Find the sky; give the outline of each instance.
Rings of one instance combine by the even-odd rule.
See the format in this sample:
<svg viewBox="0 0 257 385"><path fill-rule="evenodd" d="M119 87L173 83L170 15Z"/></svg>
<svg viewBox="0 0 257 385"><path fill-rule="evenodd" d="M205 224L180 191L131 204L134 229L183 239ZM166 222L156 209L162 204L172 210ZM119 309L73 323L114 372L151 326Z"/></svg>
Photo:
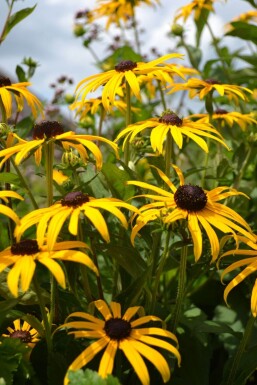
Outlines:
<svg viewBox="0 0 257 385"><path fill-rule="evenodd" d="M73 79L75 84L85 77L98 72L91 55L86 49L82 47L81 40L74 37L73 30L74 15L78 10L91 9L98 3L94 0L24 0L15 2L16 10L37 4L36 8L32 14L13 29L0 47L0 69L16 80L15 69L17 64L21 63L24 57L31 57L40 63L35 75L32 79L33 87L33 92L44 99L48 100L52 97L53 92L49 85L62 75L67 75ZM175 12L179 6L188 4L190 0L175 1L171 0L161 0L161 5L154 8L145 5L137 9L137 18L141 21L141 25L145 28L143 50L145 52L155 46L164 54L173 47L171 39L166 36L170 29ZM222 0L215 5L216 14L211 16L211 22L214 31L218 36L222 33L224 23L251 8L245 0L228 0L225 4ZM206 30L202 40L203 52L207 55L211 55L209 42L210 38ZM2 27L7 12L6 1L0 0L0 31ZM106 48L106 42L102 41L94 47L101 58L108 55ZM193 43L193 22L186 22L187 38L189 43ZM115 31L109 33L115 36Z"/></svg>

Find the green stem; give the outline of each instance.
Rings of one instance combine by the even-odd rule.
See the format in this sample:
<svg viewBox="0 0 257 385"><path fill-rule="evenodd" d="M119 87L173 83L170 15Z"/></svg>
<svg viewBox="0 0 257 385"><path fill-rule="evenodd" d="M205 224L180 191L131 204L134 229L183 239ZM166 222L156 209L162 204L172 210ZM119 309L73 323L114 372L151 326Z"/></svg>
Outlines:
<svg viewBox="0 0 257 385"><path fill-rule="evenodd" d="M126 113L126 128L131 122L131 92L130 87L127 81L126 82L126 102L127 106ZM126 166L128 166L129 160L129 141L127 141L124 150L124 162Z"/></svg>
<svg viewBox="0 0 257 385"><path fill-rule="evenodd" d="M161 84L160 80L159 82L158 80L158 87L160 94L162 104L164 112L165 110L166 112L167 108L166 103L163 90Z"/></svg>
<svg viewBox="0 0 257 385"><path fill-rule="evenodd" d="M45 331L45 335L47 346L48 352L49 354L52 350L51 328L48 318L47 313L45 306L45 303L43 297L41 293L41 289L35 276L33 278L33 283L35 291L36 292L40 308Z"/></svg>
<svg viewBox="0 0 257 385"><path fill-rule="evenodd" d="M169 253L169 244L171 232L169 231L167 231L165 243L165 246L162 254L160 260L159 266L158 266L154 282L154 285L152 293L152 302L150 312L151 315L154 311L157 295L159 284L161 276L167 257Z"/></svg>
<svg viewBox="0 0 257 385"><path fill-rule="evenodd" d="M88 277L88 272L86 266L82 265L81 264L80 269L82 280L83 287L87 301L90 302L94 299L93 298L90 287ZM81 221L79 218L78 228L78 232L77 239L82 242L84 241L83 235L83 231ZM83 252L83 249L82 250Z"/></svg>
<svg viewBox="0 0 257 385"><path fill-rule="evenodd" d="M236 352L232 363L230 367L230 371L227 380L225 384L228 385L233 385L234 383L235 378L237 374L238 369L240 365L241 359L243 355L248 344L249 340L251 336L255 321L255 317L251 315L246 325L243 337L238 347Z"/></svg>
<svg viewBox="0 0 257 385"><path fill-rule="evenodd" d="M164 157L165 161L165 173L168 178L170 177L171 166L170 168L170 166L172 162L172 158L174 157L173 150L173 143L171 133L169 130L167 133L165 145L165 153Z"/></svg>
<svg viewBox="0 0 257 385"><path fill-rule="evenodd" d="M12 9L14 4L15 0L12 0L10 5L9 6L9 10L3 27L0 37L0 46L1 44L5 39L6 35L5 34L7 26L7 24L11 16Z"/></svg>
<svg viewBox="0 0 257 385"><path fill-rule="evenodd" d="M45 151L45 167L46 175L47 195L47 206L50 207L53 203L53 169L54 149L54 142L49 141L45 143L44 147Z"/></svg>
<svg viewBox="0 0 257 385"><path fill-rule="evenodd" d="M175 333L179 322L182 310L185 295L186 289L185 291L186 285L186 278L187 256L187 246L183 246L181 250L181 258L179 268L178 285L176 301L175 308L173 314L173 318L172 331Z"/></svg>

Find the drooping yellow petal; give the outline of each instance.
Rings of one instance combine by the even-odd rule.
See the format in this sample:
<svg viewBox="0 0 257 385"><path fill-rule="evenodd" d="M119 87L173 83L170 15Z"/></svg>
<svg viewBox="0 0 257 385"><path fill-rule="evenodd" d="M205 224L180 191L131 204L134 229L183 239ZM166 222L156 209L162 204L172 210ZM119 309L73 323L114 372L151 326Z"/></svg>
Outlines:
<svg viewBox="0 0 257 385"><path fill-rule="evenodd" d="M61 267L57 262L50 258L46 258L48 257L44 258L40 258L39 261L41 263L45 266L46 266L48 270L52 273L56 280L62 288L65 288L66 286L65 275Z"/></svg>
<svg viewBox="0 0 257 385"><path fill-rule="evenodd" d="M108 229L104 218L100 212L100 211L96 209L89 206L87 206L86 208L85 206L84 212L85 216L91 221L94 226L98 231L106 242L110 242L110 238Z"/></svg>
<svg viewBox="0 0 257 385"><path fill-rule="evenodd" d="M110 320L108 319L112 318L112 315L110 311L110 310L105 301L101 300L98 300L94 302L95 305L98 310L103 316L105 320Z"/></svg>
<svg viewBox="0 0 257 385"><path fill-rule="evenodd" d="M47 238L47 243L50 251L51 250L52 250L63 225L66 220L72 212L74 208L66 207L64 206L62 210L54 215L51 220L48 227Z"/></svg>
<svg viewBox="0 0 257 385"><path fill-rule="evenodd" d="M114 364L114 360L115 356L118 346L118 341L116 340L110 340L105 350L101 360L100 363L99 367L98 372L101 377L106 378L108 374L111 374L113 369Z"/></svg>
<svg viewBox="0 0 257 385"><path fill-rule="evenodd" d="M119 303L111 301L110 306L114 318L121 318L121 305Z"/></svg>
<svg viewBox="0 0 257 385"><path fill-rule="evenodd" d="M20 276L21 278L21 288L23 292L26 292L29 288L31 281L33 277L36 266L36 264L31 255L26 255L21 257L22 261Z"/></svg>
<svg viewBox="0 0 257 385"><path fill-rule="evenodd" d="M197 262L200 257L202 253L202 236L201 231L199 226L197 216L196 217L195 213L189 213L188 216L188 227L193 240L194 250L194 254L196 262Z"/></svg>

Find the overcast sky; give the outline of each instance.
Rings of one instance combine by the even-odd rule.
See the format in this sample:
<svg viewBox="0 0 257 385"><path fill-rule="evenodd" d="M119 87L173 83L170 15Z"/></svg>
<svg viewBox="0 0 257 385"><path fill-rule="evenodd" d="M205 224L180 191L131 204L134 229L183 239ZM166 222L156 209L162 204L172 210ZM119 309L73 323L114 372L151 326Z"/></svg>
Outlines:
<svg viewBox="0 0 257 385"><path fill-rule="evenodd" d="M72 30L75 12L82 9L91 9L97 4L95 0L26 0L17 2L15 10L26 7L30 7L37 3L37 7L29 17L15 27L0 48L0 68L15 79L15 67L26 57L31 57L41 64L32 80L34 93L47 99L51 98L52 94L49 84L53 82L61 75L67 75L74 79L75 84L83 78L97 72L93 59L87 50L82 47L81 41L73 36ZM175 1L171 0L161 0L162 5L155 8L144 6L137 9L137 16L145 30L143 53L153 47L157 47L163 54L172 46L171 40L165 37L170 28L175 11L179 7L190 2L190 0ZM240 0L229 0L224 4L215 3L216 15L212 15L211 20L214 30L218 35L222 33L224 23L251 8L246 1ZM5 0L0 0L0 31L2 28L7 9ZM203 48L207 55L209 51L209 36L206 30L203 39ZM100 57L107 56L106 45L103 43L96 48ZM188 33L188 37L192 36L192 23L187 22L186 26Z"/></svg>

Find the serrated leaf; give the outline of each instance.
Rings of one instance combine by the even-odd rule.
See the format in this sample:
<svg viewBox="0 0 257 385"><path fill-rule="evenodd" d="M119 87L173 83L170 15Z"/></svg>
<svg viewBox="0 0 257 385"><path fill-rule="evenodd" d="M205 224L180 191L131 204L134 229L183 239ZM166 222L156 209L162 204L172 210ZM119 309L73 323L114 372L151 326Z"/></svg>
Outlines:
<svg viewBox="0 0 257 385"><path fill-rule="evenodd" d="M33 12L36 6L36 5L33 7L29 8L25 8L11 15L12 16L8 19L3 37L4 40L8 34L12 29L16 25L28 16Z"/></svg>

